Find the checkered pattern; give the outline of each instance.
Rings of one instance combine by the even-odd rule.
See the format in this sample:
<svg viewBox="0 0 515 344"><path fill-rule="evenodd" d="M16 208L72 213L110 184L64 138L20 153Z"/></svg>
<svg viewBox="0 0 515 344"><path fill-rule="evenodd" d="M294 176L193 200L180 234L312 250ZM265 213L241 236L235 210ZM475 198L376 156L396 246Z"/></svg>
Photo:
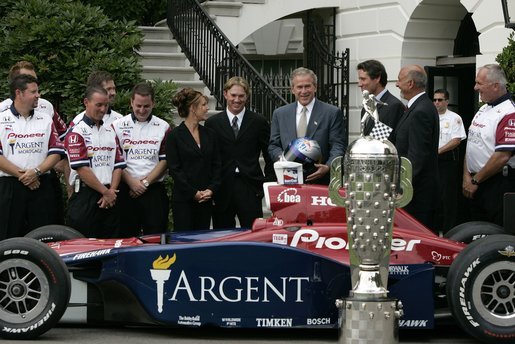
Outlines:
<svg viewBox="0 0 515 344"><path fill-rule="evenodd" d="M344 330L344 334L345 339L344 343L349 344L387 343L398 343L398 321L393 314L394 310L390 309L391 301L360 301L356 300L348 301L347 299L346 303L351 303L351 309L345 309ZM387 319L384 315L385 310L391 312L392 316ZM377 304L382 304L382 310L378 310ZM364 310L360 308L366 303L366 307ZM374 314L373 319L369 318L371 313Z"/></svg>
<svg viewBox="0 0 515 344"><path fill-rule="evenodd" d="M375 120L375 123L373 128L371 132L371 137L378 140L383 141L387 139L393 130L392 128L377 120Z"/></svg>

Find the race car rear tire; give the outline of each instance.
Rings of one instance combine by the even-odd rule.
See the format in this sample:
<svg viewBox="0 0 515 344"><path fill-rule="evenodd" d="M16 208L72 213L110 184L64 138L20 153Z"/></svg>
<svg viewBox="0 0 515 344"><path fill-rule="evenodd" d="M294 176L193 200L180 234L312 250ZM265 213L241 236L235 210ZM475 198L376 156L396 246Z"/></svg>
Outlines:
<svg viewBox="0 0 515 344"><path fill-rule="evenodd" d="M466 332L485 343L515 343L515 236L507 235L493 235L473 242L462 251L453 262L449 270L447 278L447 295L450 309L457 322Z"/></svg>
<svg viewBox="0 0 515 344"><path fill-rule="evenodd" d="M56 252L45 244L34 239L26 238L12 238L0 242L0 337L7 339L34 339L49 330L59 321L66 309L70 298L71 285L67 267Z"/></svg>
<svg viewBox="0 0 515 344"><path fill-rule="evenodd" d="M497 234L506 234L506 231L500 226L496 224L488 222L482 221L472 221L470 222L463 223L454 227L446 233L445 233L444 237L451 240L456 241L462 242L468 244L474 241L487 236Z"/></svg>
<svg viewBox="0 0 515 344"><path fill-rule="evenodd" d="M82 238L84 238L84 235L78 231L70 227L62 225L47 225L35 229L26 234L25 237L35 239L39 241L47 243L52 242L68 240Z"/></svg>

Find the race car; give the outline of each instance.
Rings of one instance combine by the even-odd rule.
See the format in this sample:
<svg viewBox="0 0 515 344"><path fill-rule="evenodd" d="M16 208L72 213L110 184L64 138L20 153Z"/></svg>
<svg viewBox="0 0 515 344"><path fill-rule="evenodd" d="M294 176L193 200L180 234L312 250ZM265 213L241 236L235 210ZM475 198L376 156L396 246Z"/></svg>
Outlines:
<svg viewBox="0 0 515 344"><path fill-rule="evenodd" d="M64 226L47 226L29 233L28 238L13 238L0 242L0 321L2 338L25 339L38 337L60 322L66 323L151 325L168 327L185 326L215 326L233 328L318 328L341 329L342 313L335 304L336 300L347 297L351 286L345 209L334 204L329 197L327 186L267 183L264 187L266 203L272 213L271 217L256 220L251 229L235 229L192 232L173 232L159 235L113 239L82 238L79 232ZM404 314L399 323L400 328L433 329L436 318L453 315L459 325L472 336L485 343L514 343L515 336L515 237L507 234L490 235L469 244L438 237L399 208L395 214L388 282L389 296L401 300ZM481 230L465 230L470 237L481 234Z"/></svg>

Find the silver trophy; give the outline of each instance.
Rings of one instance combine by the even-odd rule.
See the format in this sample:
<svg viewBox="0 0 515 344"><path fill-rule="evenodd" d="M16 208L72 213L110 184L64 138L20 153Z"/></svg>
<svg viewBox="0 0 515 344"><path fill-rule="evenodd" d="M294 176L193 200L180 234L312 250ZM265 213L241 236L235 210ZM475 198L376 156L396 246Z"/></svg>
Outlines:
<svg viewBox="0 0 515 344"><path fill-rule="evenodd" d="M337 306L344 309L344 320L340 340L344 343L398 343L398 321L402 314L402 304L397 300L388 297L387 284L393 225L395 207L403 207L411 200L413 192L411 181L411 163L404 158L399 159L395 146L386 139L391 131L383 132L382 136L374 129L387 127L379 121L377 110L378 100L364 90L363 95L363 105L366 112L361 123L361 136L350 144L344 157L335 158L331 166L331 181L329 187L330 198L335 204L346 207L352 289L345 300L337 300ZM376 122L370 135L364 135L365 122L370 119Z"/></svg>

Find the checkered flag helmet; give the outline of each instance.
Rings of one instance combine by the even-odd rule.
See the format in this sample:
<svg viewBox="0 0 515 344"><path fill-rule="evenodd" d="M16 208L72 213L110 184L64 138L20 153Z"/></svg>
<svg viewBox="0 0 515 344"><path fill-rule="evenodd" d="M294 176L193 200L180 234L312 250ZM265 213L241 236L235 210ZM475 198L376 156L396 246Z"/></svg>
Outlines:
<svg viewBox="0 0 515 344"><path fill-rule="evenodd" d="M373 128L371 131L370 136L375 139L382 141L386 140L389 136L393 130L392 128L379 121L374 119L375 123Z"/></svg>

